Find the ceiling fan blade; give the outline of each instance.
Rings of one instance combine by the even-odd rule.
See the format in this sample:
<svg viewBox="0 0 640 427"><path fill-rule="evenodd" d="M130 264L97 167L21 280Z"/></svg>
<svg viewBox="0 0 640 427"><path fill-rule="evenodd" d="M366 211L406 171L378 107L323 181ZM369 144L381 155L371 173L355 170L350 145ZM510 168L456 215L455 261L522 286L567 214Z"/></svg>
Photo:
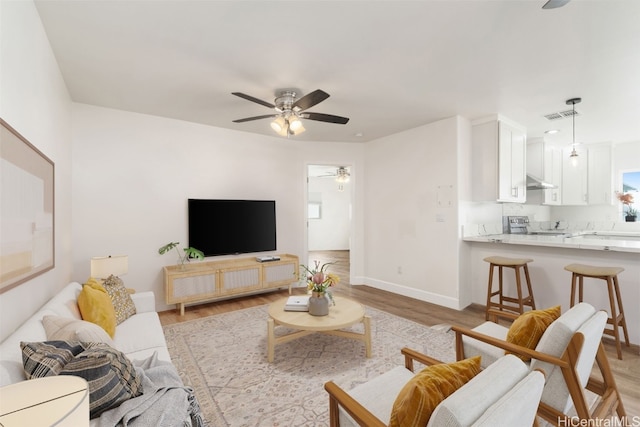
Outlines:
<svg viewBox="0 0 640 427"><path fill-rule="evenodd" d="M275 108L275 105L271 103L267 102L243 93L237 92L233 92L232 94L242 98L259 104L270 108Z"/></svg>
<svg viewBox="0 0 640 427"><path fill-rule="evenodd" d="M304 96L295 102L292 106L292 108L298 108L302 111L312 107L323 101L329 97L330 95L322 90L318 89Z"/></svg>
<svg viewBox="0 0 640 427"><path fill-rule="evenodd" d="M567 4L570 0L549 0L543 5L542 9L552 9L561 7Z"/></svg>
<svg viewBox="0 0 640 427"><path fill-rule="evenodd" d="M241 119L233 120L234 123L242 123L244 122L256 120L268 118L273 118L279 116L276 114L268 114L270 115L265 115L250 117Z"/></svg>
<svg viewBox="0 0 640 427"><path fill-rule="evenodd" d="M319 113L308 112L303 114L302 113L302 117L306 119L319 121L340 124L345 124L349 122L349 118L334 115Z"/></svg>

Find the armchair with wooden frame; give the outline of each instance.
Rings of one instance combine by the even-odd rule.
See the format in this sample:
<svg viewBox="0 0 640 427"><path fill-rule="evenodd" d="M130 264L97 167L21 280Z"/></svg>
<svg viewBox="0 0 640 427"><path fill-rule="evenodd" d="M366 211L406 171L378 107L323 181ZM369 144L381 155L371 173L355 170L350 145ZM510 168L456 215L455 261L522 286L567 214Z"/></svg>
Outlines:
<svg viewBox="0 0 640 427"><path fill-rule="evenodd" d="M460 426L493 427L497 425L531 425L535 423L536 412L544 384L544 374L540 371L530 371L524 362L512 355L502 357L493 364L479 373L438 405L432 414L427 426ZM401 352L405 359L405 366L399 366L347 392L331 381L325 384L325 390L329 393L330 427L364 426L369 427L386 427L397 396L406 383L414 377L414 361L427 366L443 363L437 360L411 349L403 348Z"/></svg>
<svg viewBox="0 0 640 427"><path fill-rule="evenodd" d="M627 422L626 413L602 343L602 336L607 320L606 312L597 310L587 303L580 303L569 310L552 323L545 331L534 350L519 346L506 341L508 328L492 322L486 322L472 330L456 326L452 327L456 334L456 356L458 360L481 354L483 366L508 352L531 359L530 369L543 369L547 375L544 389L538 411L540 417L554 425L567 425L572 406L579 420L601 419L616 413L622 422ZM494 311L489 315L494 319L501 317L515 319L519 315L500 311ZM585 393L587 389L600 397L591 410ZM599 369L601 377L591 375L595 363Z"/></svg>

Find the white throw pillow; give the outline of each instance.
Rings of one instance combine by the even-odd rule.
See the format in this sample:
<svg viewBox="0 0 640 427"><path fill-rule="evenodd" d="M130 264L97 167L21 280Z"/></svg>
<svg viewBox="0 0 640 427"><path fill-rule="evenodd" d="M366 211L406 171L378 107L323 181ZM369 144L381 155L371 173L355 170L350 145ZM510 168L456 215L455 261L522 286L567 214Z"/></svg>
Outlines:
<svg viewBox="0 0 640 427"><path fill-rule="evenodd" d="M87 321L58 316L48 315L43 317L42 322L46 333L47 339L51 341L55 340L66 341L94 342L105 343L112 347L115 347L113 340L109 336L104 329L97 325Z"/></svg>

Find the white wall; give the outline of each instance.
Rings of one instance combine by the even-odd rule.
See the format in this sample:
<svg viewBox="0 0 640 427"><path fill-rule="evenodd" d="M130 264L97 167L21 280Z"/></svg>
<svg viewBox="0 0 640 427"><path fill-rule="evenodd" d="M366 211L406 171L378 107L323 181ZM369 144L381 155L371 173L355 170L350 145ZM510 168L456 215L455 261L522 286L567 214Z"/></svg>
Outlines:
<svg viewBox="0 0 640 427"><path fill-rule="evenodd" d="M349 164L362 163L363 144L317 142L302 143L292 138L269 137L222 129L186 122L80 104L73 104L73 210L74 280L84 282L90 274L89 263L91 256L125 254L129 256L129 273L123 277L125 284L140 291L151 290L155 292L158 310L172 308L165 305L162 266L176 263L174 257L158 255L157 248L174 240L187 245L187 198L224 198L277 200L277 253L292 253L305 260L306 164L336 160ZM233 258L228 256L215 259Z"/></svg>
<svg viewBox="0 0 640 427"><path fill-rule="evenodd" d="M338 191L338 185L333 177L309 177L308 191L310 195L315 194L321 199L316 202L321 202L321 219L309 219L308 234L309 250L348 250L350 233L350 209L351 187L350 183L343 184L343 191Z"/></svg>
<svg viewBox="0 0 640 427"><path fill-rule="evenodd" d="M55 268L0 295L0 339L4 338L70 280L71 274L71 186L70 99L35 7L31 1L0 1L0 90L0 116L11 126L55 163Z"/></svg>
<svg viewBox="0 0 640 427"><path fill-rule="evenodd" d="M458 243L458 178L458 118L454 117L413 129L368 143L366 149L366 160L367 164L365 198L366 224L365 244L366 248L365 269L367 276L364 281L372 286L458 309L459 300L458 287L459 250Z"/></svg>

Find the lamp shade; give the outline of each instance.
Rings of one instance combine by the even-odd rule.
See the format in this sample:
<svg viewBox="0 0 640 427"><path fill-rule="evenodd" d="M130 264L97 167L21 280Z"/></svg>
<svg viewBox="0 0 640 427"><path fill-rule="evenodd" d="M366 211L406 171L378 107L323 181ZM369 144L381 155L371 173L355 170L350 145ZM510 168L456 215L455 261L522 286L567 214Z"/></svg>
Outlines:
<svg viewBox="0 0 640 427"><path fill-rule="evenodd" d="M124 255L115 256L95 257L91 258L91 277L98 278L106 278L111 275L118 276L126 274L128 271L128 256Z"/></svg>

